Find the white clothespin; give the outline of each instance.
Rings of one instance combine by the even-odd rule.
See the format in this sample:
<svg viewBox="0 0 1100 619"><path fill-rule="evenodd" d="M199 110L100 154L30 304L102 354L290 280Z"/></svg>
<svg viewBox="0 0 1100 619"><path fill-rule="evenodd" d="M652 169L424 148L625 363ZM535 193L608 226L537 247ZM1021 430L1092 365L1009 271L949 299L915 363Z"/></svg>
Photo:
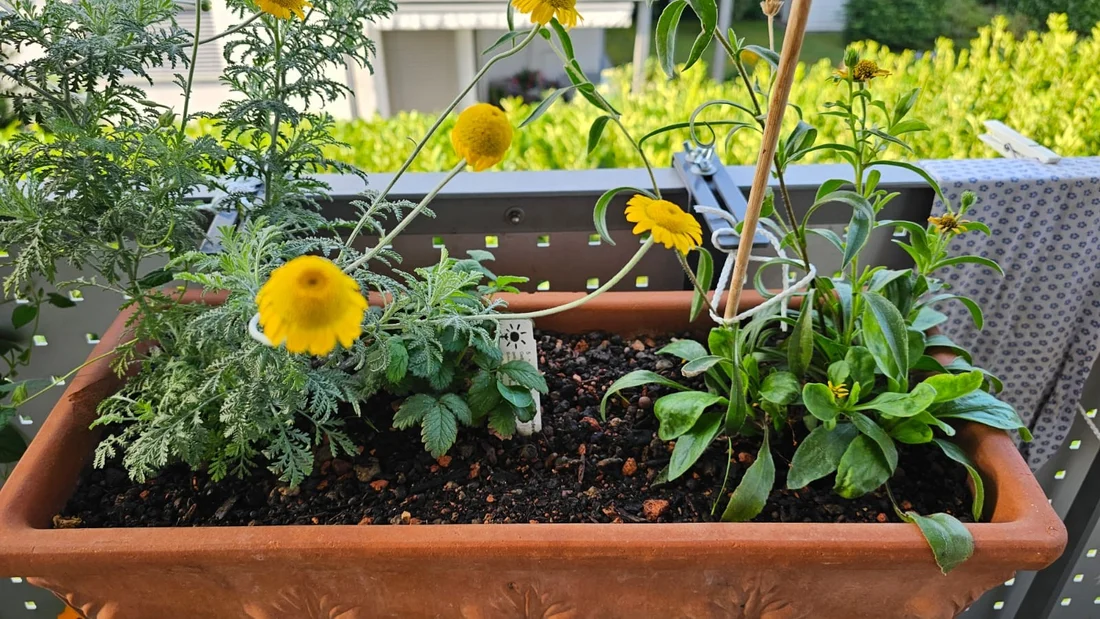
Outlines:
<svg viewBox="0 0 1100 619"><path fill-rule="evenodd" d="M1061 160L1061 156L1050 149L1023 135L999 121L990 120L983 122L989 133L978 136L981 140L1005 157L1017 159L1032 159L1044 164L1055 164Z"/></svg>

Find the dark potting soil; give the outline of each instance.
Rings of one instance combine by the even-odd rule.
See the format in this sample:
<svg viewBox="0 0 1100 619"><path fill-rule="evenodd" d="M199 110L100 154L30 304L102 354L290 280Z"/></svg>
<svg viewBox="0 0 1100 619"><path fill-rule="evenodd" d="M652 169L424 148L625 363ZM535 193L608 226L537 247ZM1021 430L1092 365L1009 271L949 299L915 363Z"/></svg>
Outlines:
<svg viewBox="0 0 1100 619"><path fill-rule="evenodd" d="M362 450L355 459L332 459L327 449L319 449L314 474L293 490L261 468L250 478L212 481L207 474L175 465L143 484L132 483L116 461L104 469L88 469L55 526L72 527L229 526L236 525L508 523L546 522L697 522L718 520L728 498L718 496L729 462L728 496L753 460L760 446L757 439L736 439L729 459L725 440L716 442L688 474L671 483L652 484L670 459L671 444L657 438L652 404L667 391L660 388L632 389L610 402L607 421L601 421L597 406L610 383L630 371L644 368L680 380L677 361L654 353L671 338L628 340L597 333L579 336L539 333L540 364L551 390L543 399L543 433L504 441L481 429L463 429L449 455L437 460L423 450L418 430L376 432L360 419L349 422L349 433ZM772 440L776 463L776 487L756 522L898 522L887 495L880 491L856 500L845 500L832 493L832 476L801 490L785 490L786 472L801 432ZM891 486L903 508L923 513L946 512L968 522L970 500L965 469L948 460L937 447L899 445L899 465ZM377 411L374 423L384 429L395 405L393 397L379 396L362 408Z"/></svg>

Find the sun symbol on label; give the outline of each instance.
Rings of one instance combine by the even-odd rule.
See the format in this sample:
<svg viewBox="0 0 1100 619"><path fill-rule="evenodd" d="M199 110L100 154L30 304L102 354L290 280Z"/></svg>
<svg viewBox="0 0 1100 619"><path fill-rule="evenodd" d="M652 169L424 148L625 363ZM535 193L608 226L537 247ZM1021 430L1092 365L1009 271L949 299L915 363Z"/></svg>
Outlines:
<svg viewBox="0 0 1100 619"><path fill-rule="evenodd" d="M520 351L524 336L522 328L519 324L510 323L502 326L500 336L501 348L503 349L517 352Z"/></svg>

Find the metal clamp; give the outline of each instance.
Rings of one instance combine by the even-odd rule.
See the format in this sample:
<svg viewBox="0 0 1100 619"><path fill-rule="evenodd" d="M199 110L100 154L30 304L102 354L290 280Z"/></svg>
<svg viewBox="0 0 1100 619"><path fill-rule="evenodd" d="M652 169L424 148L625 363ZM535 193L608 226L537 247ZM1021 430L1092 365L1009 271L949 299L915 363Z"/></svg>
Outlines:
<svg viewBox="0 0 1100 619"><path fill-rule="evenodd" d="M736 222L743 221L748 205L744 194L715 155L713 145L693 145L685 141L685 151L673 155L673 166L687 189L691 206L690 210L694 212L695 206L714 207L730 213ZM710 237L716 239L716 248L723 251L738 248L740 237L732 230L729 222L724 218L704 212L703 217L711 233ZM753 245L758 247L769 246L768 240L758 232L753 239Z"/></svg>

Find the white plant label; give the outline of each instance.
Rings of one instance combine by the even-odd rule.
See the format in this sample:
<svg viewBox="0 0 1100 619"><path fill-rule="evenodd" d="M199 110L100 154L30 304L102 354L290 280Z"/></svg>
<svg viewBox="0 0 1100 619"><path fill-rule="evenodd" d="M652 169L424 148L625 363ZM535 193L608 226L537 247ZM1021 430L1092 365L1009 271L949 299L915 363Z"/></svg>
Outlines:
<svg viewBox="0 0 1100 619"><path fill-rule="evenodd" d="M534 322L529 319L505 319L499 321L499 346L502 352L504 362L516 360L524 361L538 369L538 353L534 333ZM532 390L532 394L535 404L535 416L531 422L517 422L517 429L518 433L525 436L529 436L536 432L541 432L542 427L540 394ZM506 384L513 384L510 379L504 378Z"/></svg>

